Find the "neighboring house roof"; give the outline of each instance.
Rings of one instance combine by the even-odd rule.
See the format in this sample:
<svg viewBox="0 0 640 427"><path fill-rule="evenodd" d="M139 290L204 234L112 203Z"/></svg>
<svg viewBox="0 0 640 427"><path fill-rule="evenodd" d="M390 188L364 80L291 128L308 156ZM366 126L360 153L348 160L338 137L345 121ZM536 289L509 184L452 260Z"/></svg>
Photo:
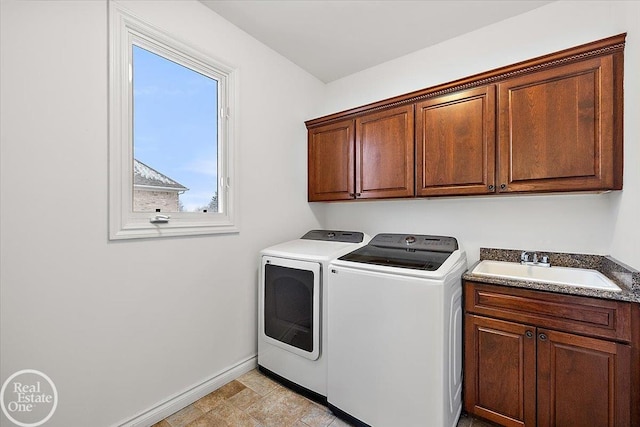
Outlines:
<svg viewBox="0 0 640 427"><path fill-rule="evenodd" d="M134 158L134 187L148 189L152 190L187 191L188 189L172 179L150 167L139 161Z"/></svg>

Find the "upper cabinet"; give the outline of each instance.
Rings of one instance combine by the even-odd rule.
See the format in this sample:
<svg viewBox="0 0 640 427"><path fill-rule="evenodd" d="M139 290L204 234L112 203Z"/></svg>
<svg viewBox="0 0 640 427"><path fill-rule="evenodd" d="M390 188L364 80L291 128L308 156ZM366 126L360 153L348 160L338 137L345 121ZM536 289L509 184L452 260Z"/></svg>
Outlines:
<svg viewBox="0 0 640 427"><path fill-rule="evenodd" d="M623 154L623 53L626 34L616 36L437 86L305 122L309 133L309 201L402 197L420 197L514 193L622 190Z"/></svg>
<svg viewBox="0 0 640 427"><path fill-rule="evenodd" d="M308 129L308 201L346 200L351 199L409 197L414 195L414 117L413 104L362 115L353 120L345 120Z"/></svg>
<svg viewBox="0 0 640 427"><path fill-rule="evenodd" d="M362 116L356 119L356 140L355 179L356 189L355 198L378 198L409 197L414 195L414 115L413 104Z"/></svg>
<svg viewBox="0 0 640 427"><path fill-rule="evenodd" d="M355 184L354 179L355 125L354 120L344 120L315 128L309 131L308 136L308 201L347 200L353 198Z"/></svg>
<svg viewBox="0 0 640 427"><path fill-rule="evenodd" d="M555 191L620 189L622 185L622 168L617 157L621 155L622 144L615 140L614 112L616 99L614 95L614 55L607 55L506 80L498 84L499 102L499 180L501 191L513 192L532 191Z"/></svg>
<svg viewBox="0 0 640 427"><path fill-rule="evenodd" d="M418 103L416 107L416 195L421 196L451 195L458 194L481 194L494 192L495 185L495 86L491 85L433 98Z"/></svg>

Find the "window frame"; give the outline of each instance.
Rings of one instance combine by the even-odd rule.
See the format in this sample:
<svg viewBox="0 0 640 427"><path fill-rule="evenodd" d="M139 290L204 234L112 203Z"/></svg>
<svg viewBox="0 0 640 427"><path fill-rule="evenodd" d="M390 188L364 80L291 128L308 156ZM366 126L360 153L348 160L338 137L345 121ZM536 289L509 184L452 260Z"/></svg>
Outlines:
<svg viewBox="0 0 640 427"><path fill-rule="evenodd" d="M235 99L236 70L188 46L169 34L140 19L114 2L109 1L109 203L109 240L199 235L239 232L237 197L237 180L235 176ZM159 214L170 216L169 222L151 222L158 213L133 211L133 111L132 56L133 44L143 48L213 79L218 81L218 194L219 212L160 212Z"/></svg>

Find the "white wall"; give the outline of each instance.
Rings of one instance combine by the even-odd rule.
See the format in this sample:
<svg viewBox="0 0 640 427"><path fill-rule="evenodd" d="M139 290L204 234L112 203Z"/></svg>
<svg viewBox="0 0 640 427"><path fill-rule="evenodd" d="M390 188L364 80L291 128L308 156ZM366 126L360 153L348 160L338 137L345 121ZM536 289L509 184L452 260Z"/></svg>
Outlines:
<svg viewBox="0 0 640 427"><path fill-rule="evenodd" d="M240 234L193 238L108 242L107 233L107 1L1 1L1 234L1 379L21 369L37 369L49 375L57 386L61 402L48 426L113 426L256 354L256 316L257 254L260 249L319 226L319 221L306 201L306 130L304 125L324 87L320 82L245 34L196 1L144 1L123 3L133 12L207 54L239 68ZM13 425L1 414L0 425Z"/></svg>
<svg viewBox="0 0 640 427"><path fill-rule="evenodd" d="M498 23L328 84L325 103L318 106L316 117L446 82L599 39L628 32L625 56L625 170L623 191L606 194L535 196L469 197L460 198L400 201L335 203L325 206L326 227L359 228L373 235L379 232L392 232L449 234L457 237L467 250L470 263L478 259L480 247L522 248L587 253L608 254L640 270L640 228L637 224L640 210L640 145L639 95L640 91L640 2L562 2L553 3L525 14Z"/></svg>

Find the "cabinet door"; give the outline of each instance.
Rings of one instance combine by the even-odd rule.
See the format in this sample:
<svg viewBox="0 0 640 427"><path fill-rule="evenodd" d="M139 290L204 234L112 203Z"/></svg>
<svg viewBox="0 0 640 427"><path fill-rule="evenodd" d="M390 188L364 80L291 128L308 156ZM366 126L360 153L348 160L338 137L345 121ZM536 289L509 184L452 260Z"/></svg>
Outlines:
<svg viewBox="0 0 640 427"><path fill-rule="evenodd" d="M356 119L356 198L377 198L408 197L414 195L414 108L412 104L366 115Z"/></svg>
<svg viewBox="0 0 640 427"><path fill-rule="evenodd" d="M416 169L416 196L494 193L495 189L495 85L468 90L427 100L418 104L416 108L416 150L417 154Z"/></svg>
<svg viewBox="0 0 640 427"><path fill-rule="evenodd" d="M536 426L536 354L535 327L478 316L465 314L465 322L464 405L467 412L506 426Z"/></svg>
<svg viewBox="0 0 640 427"><path fill-rule="evenodd" d="M630 379L630 346L603 340L538 328L537 344L538 348L538 425L542 427L550 426L565 427L579 426L608 427L630 426Z"/></svg>
<svg viewBox="0 0 640 427"><path fill-rule="evenodd" d="M614 141L614 108L622 109L620 96L615 97L620 104L614 107L614 87L613 56L605 56L591 59L506 80L498 85L499 99L499 166L498 183L502 192L591 190L621 188L622 167L613 168L621 156L621 145Z"/></svg>
<svg viewBox="0 0 640 427"><path fill-rule="evenodd" d="M354 198L354 153L355 129L353 120L346 120L310 129L308 135L308 201L314 201L345 200Z"/></svg>

